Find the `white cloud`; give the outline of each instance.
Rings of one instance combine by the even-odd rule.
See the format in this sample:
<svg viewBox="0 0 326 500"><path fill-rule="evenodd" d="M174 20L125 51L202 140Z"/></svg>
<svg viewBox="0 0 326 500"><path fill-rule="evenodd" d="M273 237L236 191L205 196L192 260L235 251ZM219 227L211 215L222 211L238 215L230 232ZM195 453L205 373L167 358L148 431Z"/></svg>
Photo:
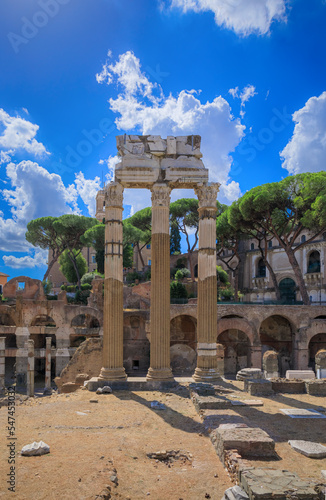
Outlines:
<svg viewBox="0 0 326 500"><path fill-rule="evenodd" d="M13 117L0 108L0 124L3 129L0 138L0 147L1 147L7 150L12 150L16 151L21 149L29 153L37 155L49 154L44 145L36 140L35 137L38 131L39 126L28 121L18 116L17 117Z"/></svg>
<svg viewBox="0 0 326 500"><path fill-rule="evenodd" d="M8 150L7 152L1 151L0 152L0 165L4 163L9 163L11 160L11 156L10 156L13 152L13 150Z"/></svg>
<svg viewBox="0 0 326 500"><path fill-rule="evenodd" d="M325 170L326 148L326 92L324 92L318 97L311 97L306 103L304 107L297 111L292 116L295 126L292 138L280 154L283 160L282 167L286 169L290 174L296 174L304 172L316 172Z"/></svg>
<svg viewBox="0 0 326 500"><path fill-rule="evenodd" d="M109 102L111 110L119 115L116 121L117 129L128 130L138 129L142 134L158 134L164 137L168 135L179 135L198 134L202 136L202 148L204 164L209 168L211 180L219 182L225 186L229 183L229 173L232 161L230 154L236 148L244 134L245 126L241 124L240 119L233 116L229 103L222 96L217 97L211 102L202 103L198 97L198 93L193 90L189 91L183 90L175 97L170 94L167 98L160 89L160 96L153 96L152 92L154 87L144 81L139 59L135 57L133 53L128 52L128 66L122 64L116 74L114 82L122 86L122 92L118 94L116 99L111 98ZM222 196L235 192L234 185L232 189L227 190L221 189ZM131 66L138 69L128 81ZM135 79L135 75L139 75L140 81L139 85ZM119 57L119 62L124 59L123 55Z"/></svg>
<svg viewBox="0 0 326 500"><path fill-rule="evenodd" d="M229 91L228 91L233 98L235 98L239 96L239 88L237 85L237 87L229 89Z"/></svg>
<svg viewBox="0 0 326 500"><path fill-rule="evenodd" d="M101 165L106 164L108 168L108 172L105 176L105 179L107 183L108 183L114 180L115 165L118 163L119 163L120 159L116 154L115 156L111 156L107 159L103 160L103 159L99 161L100 166Z"/></svg>
<svg viewBox="0 0 326 500"><path fill-rule="evenodd" d="M78 174L75 174L75 180L76 190L78 194L81 198L87 207L89 212L90 216L94 217L96 210L96 195L97 191L101 189L100 178L95 176L95 180L85 179L83 172L79 172Z"/></svg>
<svg viewBox="0 0 326 500"><path fill-rule="evenodd" d="M48 251L46 250L36 249L33 256L28 255L21 257L16 257L11 255L7 255L3 256L3 260L6 266L17 269L22 268L31 268L45 266L47 265Z"/></svg>
<svg viewBox="0 0 326 500"><path fill-rule="evenodd" d="M237 35L247 36L253 33L260 35L268 33L274 20L286 21L286 0L169 0L167 3L174 7L181 8L183 12L192 11L199 13L209 11L213 12L216 24L234 31Z"/></svg>
<svg viewBox="0 0 326 500"><path fill-rule="evenodd" d="M51 174L37 163L29 161L23 161L18 164L10 163L6 169L7 176L11 185L11 189L5 189L0 193L7 203L11 213L11 218L5 218L0 215L0 250L8 251L8 247L13 252L21 252L28 251L30 246L25 239L26 224L33 219L48 215L55 216L61 215L65 213L78 212L77 201L78 195L75 185L65 187L60 176L56 174Z"/></svg>
<svg viewBox="0 0 326 500"><path fill-rule="evenodd" d="M234 99L238 97L241 101L241 103L240 116L243 118L245 114L244 107L245 109L245 103L248 102L250 98L257 94L255 86L248 84L247 86L243 88L241 92L239 92L239 88L238 86L234 88L229 89L229 93Z"/></svg>

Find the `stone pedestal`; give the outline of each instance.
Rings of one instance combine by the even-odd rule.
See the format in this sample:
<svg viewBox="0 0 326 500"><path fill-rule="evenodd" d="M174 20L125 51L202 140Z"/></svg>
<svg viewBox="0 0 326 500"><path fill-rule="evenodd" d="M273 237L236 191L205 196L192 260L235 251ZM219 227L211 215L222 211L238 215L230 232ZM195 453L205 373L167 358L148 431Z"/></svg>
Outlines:
<svg viewBox="0 0 326 500"><path fill-rule="evenodd" d="M152 186L152 241L151 246L152 252L151 275L151 307L150 311L151 325L150 358L150 366L147 376L147 380L173 380L172 371L170 367L170 268L169 264L170 258L169 215L170 194L171 190L166 184L157 183Z"/></svg>
<svg viewBox="0 0 326 500"><path fill-rule="evenodd" d="M216 342L217 330L217 288L216 265L216 200L219 187L219 183L200 186L195 189L199 202L199 238L198 261L198 308L197 331L197 366L193 377L195 381L204 382L218 380L220 377L217 367L218 362L217 359Z"/></svg>
<svg viewBox="0 0 326 500"><path fill-rule="evenodd" d="M46 343L45 362L45 388L51 388L51 341L52 341L51 337L46 337Z"/></svg>
<svg viewBox="0 0 326 500"><path fill-rule="evenodd" d="M28 354L27 375L27 396L32 397L34 396L34 369L35 365L34 350L34 341L30 339L29 339L25 345L25 347L27 350Z"/></svg>
<svg viewBox="0 0 326 500"><path fill-rule="evenodd" d="M103 365L99 377L100 380L126 380L126 374L123 365L123 229L122 225L123 197L123 188L120 183L112 182L107 188L106 192L105 243L105 271L104 294L104 313L103 336Z"/></svg>
<svg viewBox="0 0 326 500"><path fill-rule="evenodd" d="M253 368L257 368L261 369L262 367L262 350L261 346L254 345L251 349L251 365Z"/></svg>
<svg viewBox="0 0 326 500"><path fill-rule="evenodd" d="M70 360L70 355L68 347L69 347L69 339L57 338L57 343L56 341L57 346L56 350L55 367L55 373L56 377L59 377L63 369L66 367Z"/></svg>
<svg viewBox="0 0 326 500"><path fill-rule="evenodd" d="M1 337L0 340L0 396L4 394L5 390L5 337Z"/></svg>

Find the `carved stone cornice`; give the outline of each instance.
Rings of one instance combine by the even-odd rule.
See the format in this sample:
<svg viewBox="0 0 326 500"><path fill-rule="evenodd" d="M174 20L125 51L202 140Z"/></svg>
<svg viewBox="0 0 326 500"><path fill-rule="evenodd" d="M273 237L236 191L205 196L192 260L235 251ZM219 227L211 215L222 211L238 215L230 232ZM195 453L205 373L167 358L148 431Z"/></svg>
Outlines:
<svg viewBox="0 0 326 500"><path fill-rule="evenodd" d="M111 182L106 188L106 206L117 207L122 208L123 202L123 193L124 189L122 185L119 183L115 182Z"/></svg>
<svg viewBox="0 0 326 500"><path fill-rule="evenodd" d="M152 207L169 207L170 201L170 197L171 189L168 185L156 183L152 186L151 190L152 194L151 198L152 200Z"/></svg>
<svg viewBox="0 0 326 500"><path fill-rule="evenodd" d="M219 192L220 183L211 183L209 184L204 184L195 188L195 192L198 198L199 204L199 208L216 208L217 193Z"/></svg>

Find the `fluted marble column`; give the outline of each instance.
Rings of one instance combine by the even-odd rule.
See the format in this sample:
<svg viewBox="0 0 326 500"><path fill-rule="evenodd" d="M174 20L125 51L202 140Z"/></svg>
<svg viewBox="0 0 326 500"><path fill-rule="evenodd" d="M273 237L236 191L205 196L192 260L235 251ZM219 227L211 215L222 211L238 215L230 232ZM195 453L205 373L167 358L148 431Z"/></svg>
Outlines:
<svg viewBox="0 0 326 500"><path fill-rule="evenodd" d="M217 183L199 186L195 189L199 202L199 239L198 262L198 297L197 340L197 366L193 377L195 381L213 381L219 379L218 365L216 345L217 329L217 288L216 265L216 217L217 211L216 200L220 185Z"/></svg>
<svg viewBox="0 0 326 500"><path fill-rule="evenodd" d="M111 182L106 189L105 230L105 270L104 293L104 313L103 336L103 365L99 377L102 380L124 380L127 378L123 365L123 233L122 222L123 200L123 189L122 185L116 182Z"/></svg>
<svg viewBox="0 0 326 500"><path fill-rule="evenodd" d="M169 226L169 210L171 189L165 184L161 183L153 184L152 190L152 239L151 248L152 252L151 275L151 303L150 316L151 324L150 347L150 366L147 376L148 380L159 380L164 381L173 380L172 371L170 367L170 249Z"/></svg>
<svg viewBox="0 0 326 500"><path fill-rule="evenodd" d="M32 397L34 397L34 375L35 377L34 371L35 367L34 348L34 340L29 339L25 345L27 349L28 353L27 376L27 396Z"/></svg>
<svg viewBox="0 0 326 500"><path fill-rule="evenodd" d="M50 337L46 337L46 341L45 362L45 388L51 389L51 346L52 338Z"/></svg>

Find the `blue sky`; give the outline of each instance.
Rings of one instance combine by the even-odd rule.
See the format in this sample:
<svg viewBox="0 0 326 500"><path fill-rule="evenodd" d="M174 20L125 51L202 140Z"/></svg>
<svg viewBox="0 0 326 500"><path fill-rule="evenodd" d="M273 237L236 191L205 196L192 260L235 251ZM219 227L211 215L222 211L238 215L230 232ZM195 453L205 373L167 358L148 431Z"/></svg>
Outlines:
<svg viewBox="0 0 326 500"><path fill-rule="evenodd" d="M228 204L252 187L304 171L319 171L325 168L326 150L326 116L325 49L326 3L321 0L108 0L87 1L67 0L2 0L0 8L0 99L0 270L12 276L26 275L41 279L46 269L46 253L27 244L24 238L27 222L37 217L71 212L94 216L95 196L103 178L107 181L111 179L116 153L115 136L127 132L173 135L201 134L203 161L210 170L210 179L222 183L219 200ZM125 190L125 215L150 204L149 191ZM191 191L172 192L172 200L182 196L193 196Z"/></svg>

